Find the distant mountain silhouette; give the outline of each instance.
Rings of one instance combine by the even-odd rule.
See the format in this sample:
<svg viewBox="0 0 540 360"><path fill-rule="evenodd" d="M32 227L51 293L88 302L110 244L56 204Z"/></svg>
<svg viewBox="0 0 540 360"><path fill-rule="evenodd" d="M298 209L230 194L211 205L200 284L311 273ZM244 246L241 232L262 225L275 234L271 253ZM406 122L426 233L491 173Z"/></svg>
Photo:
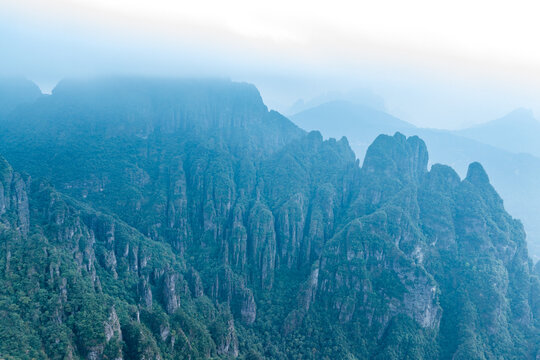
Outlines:
<svg viewBox="0 0 540 360"><path fill-rule="evenodd" d="M336 101L346 101L358 105L371 108L371 109L385 111L385 102L382 97L366 89L358 89L344 93L338 91L328 92L320 95L308 100L302 99L297 100L290 108L285 111L285 114L290 116L309 109L328 103Z"/></svg>
<svg viewBox="0 0 540 360"><path fill-rule="evenodd" d="M503 117L480 125L465 129L456 132L456 134L466 137L513 152L518 152L529 153L536 156L540 156L540 144L539 140L540 132L540 122L535 119L531 110L521 108L515 110Z"/></svg>
<svg viewBox="0 0 540 360"><path fill-rule="evenodd" d="M4 116L21 104L25 103L29 103L35 100L42 95L41 91L37 85L31 81L21 77L11 77L9 78L0 78L0 117Z"/></svg>
<svg viewBox="0 0 540 360"><path fill-rule="evenodd" d="M290 119L302 128L309 131L314 130L322 130L325 136L330 137L339 138L343 136L347 136L351 146L359 158L363 158L364 154L368 147L379 134L392 134L397 131L407 133L415 129L415 126L397 118L383 111L371 108L367 106L356 104L348 101L336 100L316 106L291 116Z"/></svg>

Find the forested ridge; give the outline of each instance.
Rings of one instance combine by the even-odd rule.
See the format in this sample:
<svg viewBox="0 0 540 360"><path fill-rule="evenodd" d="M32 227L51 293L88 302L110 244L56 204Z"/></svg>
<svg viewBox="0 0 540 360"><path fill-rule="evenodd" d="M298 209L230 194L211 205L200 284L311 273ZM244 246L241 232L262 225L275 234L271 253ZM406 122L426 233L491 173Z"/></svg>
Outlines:
<svg viewBox="0 0 540 360"><path fill-rule="evenodd" d="M90 80L64 80L49 96L33 96L10 107L0 117L0 359L202 359L537 359L540 355L540 269L529 260L523 226L508 214L480 163L472 163L464 180L449 166L435 164L428 169L428 149L419 137L380 135L367 151L363 164L359 163L345 138L324 140L319 132L306 133L277 112L267 110L255 86L223 80L175 80L140 78L106 78Z"/></svg>

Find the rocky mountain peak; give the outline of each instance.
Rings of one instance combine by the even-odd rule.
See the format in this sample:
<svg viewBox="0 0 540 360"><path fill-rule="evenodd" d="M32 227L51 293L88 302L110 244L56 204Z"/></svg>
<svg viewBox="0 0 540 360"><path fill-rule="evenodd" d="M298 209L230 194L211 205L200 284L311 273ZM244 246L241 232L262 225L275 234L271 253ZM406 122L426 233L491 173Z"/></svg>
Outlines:
<svg viewBox="0 0 540 360"><path fill-rule="evenodd" d="M486 172L481 164L477 162L474 162L469 165L467 173L465 180L466 180L474 184L479 186L489 184L489 178Z"/></svg>
<svg viewBox="0 0 540 360"><path fill-rule="evenodd" d="M425 144L419 137L413 136L408 138L397 131L394 136L382 135L378 136L368 150L365 157L362 170L366 173L378 174L387 177L396 177L406 182L417 181L427 172L428 154Z"/></svg>

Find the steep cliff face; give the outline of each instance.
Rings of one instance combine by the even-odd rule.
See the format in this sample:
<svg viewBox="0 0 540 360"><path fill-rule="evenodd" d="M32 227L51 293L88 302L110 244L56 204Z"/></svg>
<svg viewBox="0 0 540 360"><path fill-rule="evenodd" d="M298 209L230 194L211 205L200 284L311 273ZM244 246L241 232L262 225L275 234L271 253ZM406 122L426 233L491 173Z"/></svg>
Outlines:
<svg viewBox="0 0 540 360"><path fill-rule="evenodd" d="M214 307L209 299L202 294L201 283L196 283L192 293L187 282L190 277L183 262L167 247L146 237L123 222L103 214L58 193L44 182L22 181L2 157L2 208L0 236L2 240L0 255L2 291L0 295L0 312L4 320L0 329L0 355L25 358L148 359L162 358L166 355L178 358L223 355L238 356L238 342L233 321L227 310ZM205 305L204 313L192 310ZM211 323L202 318L207 316L215 318Z"/></svg>
<svg viewBox="0 0 540 360"><path fill-rule="evenodd" d="M29 211L28 198L26 189L29 181L28 176L24 177L13 171L11 166L4 158L0 157L0 216L13 222L14 228L21 236L27 235L29 228Z"/></svg>
<svg viewBox="0 0 540 360"><path fill-rule="evenodd" d="M277 112L267 110L258 91L252 84L236 83L226 80L198 80L114 77L81 80L71 79L61 81L53 90L52 96L44 97L11 113L5 123L17 120L16 126L43 135L35 137L33 145L44 145L52 136L65 145L69 145L71 136L109 138L134 136L142 140L157 133L165 139L171 134L184 134L193 137L210 137L228 147L231 152L247 156L249 152L272 151L301 136L303 131Z"/></svg>
<svg viewBox="0 0 540 360"><path fill-rule="evenodd" d="M522 336L534 327L531 312L531 293L537 285L538 278L530 274L531 268L526 251L525 235L521 223L511 218L504 210L502 201L489 183L488 177L479 163L472 163L466 178L458 185L451 181L451 185L446 187L446 196L452 196L451 202L446 204L446 209L440 205L436 208L432 202L422 203L423 213L440 213L441 210L452 214L453 226L440 237L444 242L436 241L435 246L440 254L431 271L442 287L441 297L444 311L441 336L449 345L444 351L453 352L454 358L491 358L512 356L527 358L531 353L524 345ZM471 333L476 337L474 341L471 337Z"/></svg>
<svg viewBox="0 0 540 360"><path fill-rule="evenodd" d="M53 95L17 112L0 134L0 148L15 165L33 176L22 175L0 160L0 265L2 286L0 312L9 319L0 328L0 355L30 354L36 358L151 359L263 356L275 359L305 358L456 359L534 358L538 352L540 283L527 255L522 225L508 215L480 164L472 164L463 181L451 168L437 164L428 169L428 153L422 139L400 135L378 137L369 149L361 167L345 138L324 140L318 131L305 134L279 115L268 111L253 86L226 82L115 80L89 83L65 82ZM24 346L12 339L25 335ZM23 143L28 151L17 151Z"/></svg>
<svg viewBox="0 0 540 360"><path fill-rule="evenodd" d="M356 353L387 358L482 358L511 357L534 358L537 349L525 346L528 334L537 333L531 311L536 301L530 297L538 285L538 278L531 275L531 267L525 251L525 236L521 224L506 213L501 200L489 183L489 179L479 163L471 164L467 177L462 181L451 168L440 165L427 169L427 152L421 140L396 134L392 137L380 136L369 149L346 211L344 225L325 244L323 253L314 264L297 297L298 304L288 315L283 329L285 333L302 333L317 313L331 314L327 326L335 326L336 321L349 331L349 338L362 340L364 344L378 344L374 349L367 345ZM408 328L408 334L415 334L413 338L403 339L403 321L395 321L402 316L414 320L414 326ZM439 341L432 334L438 334Z"/></svg>

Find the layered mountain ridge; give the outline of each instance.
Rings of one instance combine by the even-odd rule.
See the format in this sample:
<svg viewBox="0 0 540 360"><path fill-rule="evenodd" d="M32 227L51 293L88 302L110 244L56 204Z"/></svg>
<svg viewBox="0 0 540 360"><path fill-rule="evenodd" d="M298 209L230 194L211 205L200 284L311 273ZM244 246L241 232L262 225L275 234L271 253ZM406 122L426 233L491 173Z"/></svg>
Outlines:
<svg viewBox="0 0 540 360"><path fill-rule="evenodd" d="M325 137L336 137L347 136L357 157L362 159L368 147L379 134L393 134L397 131L407 135L419 135L429 147L432 163L442 163L450 165L462 176L466 175L468 165L472 162L481 162L491 176L492 183L504 199L507 209L515 216L523 221L527 234L530 254L536 263L540 258L540 208L540 192L536 180L540 174L540 160L536 137L539 130L540 123L536 121L529 110L519 109L500 119L468 129L457 131L452 131L418 128L383 111L366 106L344 101L332 101L294 115L290 118L302 128L308 130L316 129L321 131Z"/></svg>
<svg viewBox="0 0 540 360"><path fill-rule="evenodd" d="M0 355L7 358L136 359L258 358L287 359L305 358L456 359L534 358L539 355L540 281L528 257L523 226L508 215L480 163L472 163L463 181L451 167L437 164L428 169L428 150L420 137L380 135L369 148L361 167L346 138L324 140L319 132L305 133L278 113L268 111L253 86L228 82L119 79L105 81L64 84L50 96L10 113L0 133L0 151L12 164L2 161L0 193L1 246L0 251L0 312L6 320L0 326Z"/></svg>
<svg viewBox="0 0 540 360"><path fill-rule="evenodd" d="M540 122L535 119L532 110L521 108L513 111L501 118L482 124L455 132L458 134L514 153L528 153L538 157L540 154L540 149L537 139L537 135L540 131Z"/></svg>

